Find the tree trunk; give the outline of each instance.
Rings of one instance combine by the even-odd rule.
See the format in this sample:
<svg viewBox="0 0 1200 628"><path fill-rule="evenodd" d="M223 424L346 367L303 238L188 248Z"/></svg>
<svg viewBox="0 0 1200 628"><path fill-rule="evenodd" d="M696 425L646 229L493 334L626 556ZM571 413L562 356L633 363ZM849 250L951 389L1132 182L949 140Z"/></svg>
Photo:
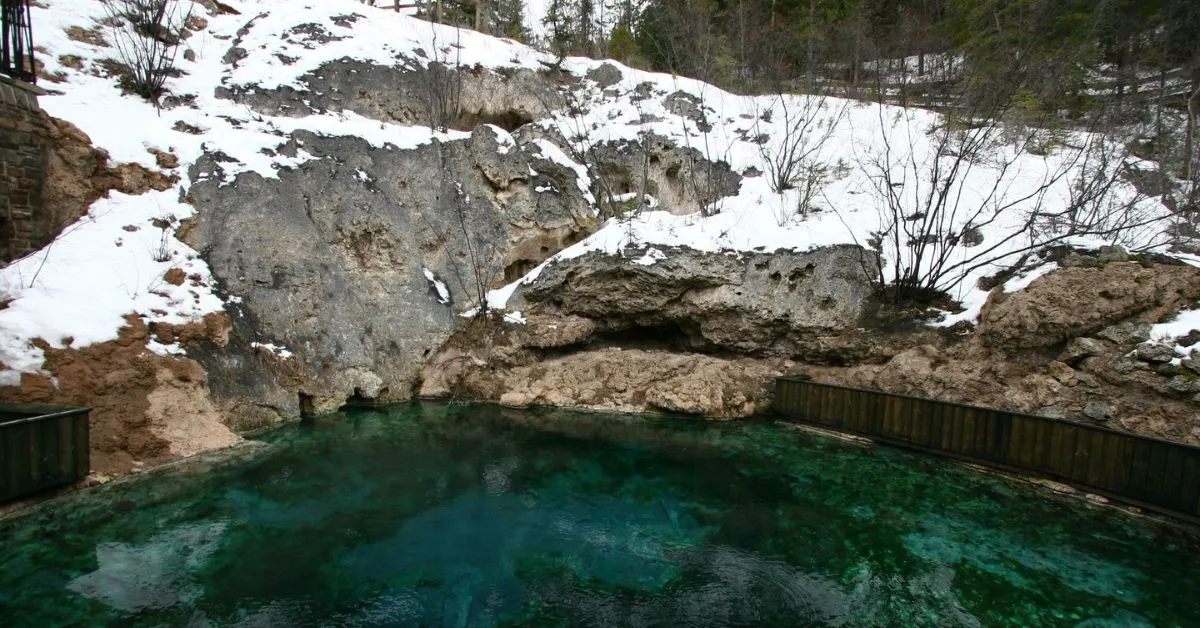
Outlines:
<svg viewBox="0 0 1200 628"><path fill-rule="evenodd" d="M1186 179L1194 184L1195 174L1194 138L1197 124L1200 122L1200 84L1189 98L1187 105L1188 113L1186 142L1185 153L1187 161L1186 166Z"/></svg>

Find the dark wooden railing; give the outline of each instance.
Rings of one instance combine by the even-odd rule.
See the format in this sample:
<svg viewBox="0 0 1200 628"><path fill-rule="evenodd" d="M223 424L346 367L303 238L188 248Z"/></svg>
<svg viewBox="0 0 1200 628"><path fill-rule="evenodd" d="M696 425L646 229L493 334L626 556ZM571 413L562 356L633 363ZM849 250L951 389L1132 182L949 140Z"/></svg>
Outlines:
<svg viewBox="0 0 1200 628"><path fill-rule="evenodd" d="M37 405L0 405L0 503L35 492L75 481L86 476L89 470L89 408Z"/></svg>
<svg viewBox="0 0 1200 628"><path fill-rule="evenodd" d="M1075 422L894 394L816 383L801 377L777 378L775 408L783 416L816 425L999 468L1043 476L1127 502L1200 522L1200 448Z"/></svg>
<svg viewBox="0 0 1200 628"><path fill-rule="evenodd" d="M0 72L14 78L31 84L36 81L33 54L32 29L29 6L29 0L0 0L0 33L2 37L0 44Z"/></svg>

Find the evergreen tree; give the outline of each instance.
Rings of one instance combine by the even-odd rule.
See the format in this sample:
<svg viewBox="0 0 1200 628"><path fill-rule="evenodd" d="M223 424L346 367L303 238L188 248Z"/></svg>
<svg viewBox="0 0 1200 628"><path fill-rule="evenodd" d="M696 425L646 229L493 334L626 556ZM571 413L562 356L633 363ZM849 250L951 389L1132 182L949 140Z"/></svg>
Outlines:
<svg viewBox="0 0 1200 628"><path fill-rule="evenodd" d="M531 38L524 21L525 5L524 0L496 0L496 17L494 29L495 34L522 42L529 42Z"/></svg>

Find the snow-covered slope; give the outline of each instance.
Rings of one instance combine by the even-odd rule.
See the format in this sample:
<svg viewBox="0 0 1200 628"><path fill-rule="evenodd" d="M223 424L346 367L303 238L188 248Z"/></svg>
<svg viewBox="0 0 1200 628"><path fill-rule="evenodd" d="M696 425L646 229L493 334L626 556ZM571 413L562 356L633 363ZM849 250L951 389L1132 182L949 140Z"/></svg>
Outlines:
<svg viewBox="0 0 1200 628"><path fill-rule="evenodd" d="M314 112L293 117L264 115L214 94L217 87L259 89L302 86L301 76L346 58L384 65L411 63L452 46L458 64L493 69L519 67L541 69L552 57L513 42L439 26L348 0L228 2L241 14L208 15L206 24L185 41L178 65L182 75L167 82L169 94L191 100L191 105L158 110L140 98L124 95L100 64L114 49L72 39L66 32L73 26L105 33L103 4L90 0L46 0L33 8L35 30L47 73L65 76L65 82L44 85L60 92L40 98L49 114L75 123L115 160L157 167L151 148L176 154L181 181L173 190L134 197L113 194L99 201L52 245L0 271L0 296L11 301L0 313L0 378L11 383L19 371L40 370L43 353L29 342L40 337L53 346L82 345L114 339L125 315L133 312L149 321L188 322L224 307L207 266L195 252L173 237L174 227L196 210L186 203L188 169L204 151L223 151L226 183L248 170L269 178L312 157L302 151L289 158L274 150L296 131L362 137L376 146L413 147L437 137L449 141L467 135L372 120L350 112ZM896 163L929 163L935 156L925 133L940 121L935 114L832 99L741 97L693 80L619 67L620 81L604 88L585 78L573 93L574 106L537 122L578 144L562 152L547 141L543 151L580 170L580 182L589 181L583 166L568 157L603 142L632 141L652 135L691 148L710 160L727 162L735 173L765 173L764 156L782 151L786 122L797 110L817 111L817 135L828 138L810 158L828 174L808 213L796 212L800 191L773 192L765 176L745 176L737 194L720 199L702 216L698 207L644 212L628 220L611 222L546 263L596 250L618 254L631 244L685 245L704 250L803 250L826 245L868 241L881 225L876 174L862 165L883 155L887 146L904 150L887 153ZM1003 178L997 167L979 163L963 179L961 198L985 200L998 179L1004 181L1004 198L1019 198L1063 166L1065 157L1011 153ZM957 279L950 292L972 308L957 318L973 318L985 293L975 288L976 279L997 269L989 264ZM996 220L980 234L989 242L1001 241L1025 225L1019 203L1011 220ZM1070 178L1064 178L1040 196L1050 206L1070 196ZM563 69L582 77L602 65L596 60L568 59ZM179 266L194 279L178 287L163 281L167 270ZM501 306L516 284L492 293L492 305ZM315 38L299 25L315 24L333 37ZM246 52L231 65L224 57L235 44ZM1153 245L1156 233L1135 234L1139 245ZM678 91L693 109L667 104ZM1139 211L1163 211L1153 200ZM154 221L174 217L164 232ZM1117 197L1133 195L1132 189L1120 188ZM159 352L182 351L155 345Z"/></svg>

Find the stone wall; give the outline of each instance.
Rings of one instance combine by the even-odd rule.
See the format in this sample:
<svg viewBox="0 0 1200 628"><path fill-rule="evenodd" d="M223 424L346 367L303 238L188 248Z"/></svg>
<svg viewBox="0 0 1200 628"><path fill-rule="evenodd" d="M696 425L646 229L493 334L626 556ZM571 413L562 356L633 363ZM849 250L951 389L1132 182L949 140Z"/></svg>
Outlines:
<svg viewBox="0 0 1200 628"><path fill-rule="evenodd" d="M47 139L49 132L37 102L38 88L0 75L0 263L9 262L43 246L50 235L50 225L44 202L43 192L47 159Z"/></svg>

